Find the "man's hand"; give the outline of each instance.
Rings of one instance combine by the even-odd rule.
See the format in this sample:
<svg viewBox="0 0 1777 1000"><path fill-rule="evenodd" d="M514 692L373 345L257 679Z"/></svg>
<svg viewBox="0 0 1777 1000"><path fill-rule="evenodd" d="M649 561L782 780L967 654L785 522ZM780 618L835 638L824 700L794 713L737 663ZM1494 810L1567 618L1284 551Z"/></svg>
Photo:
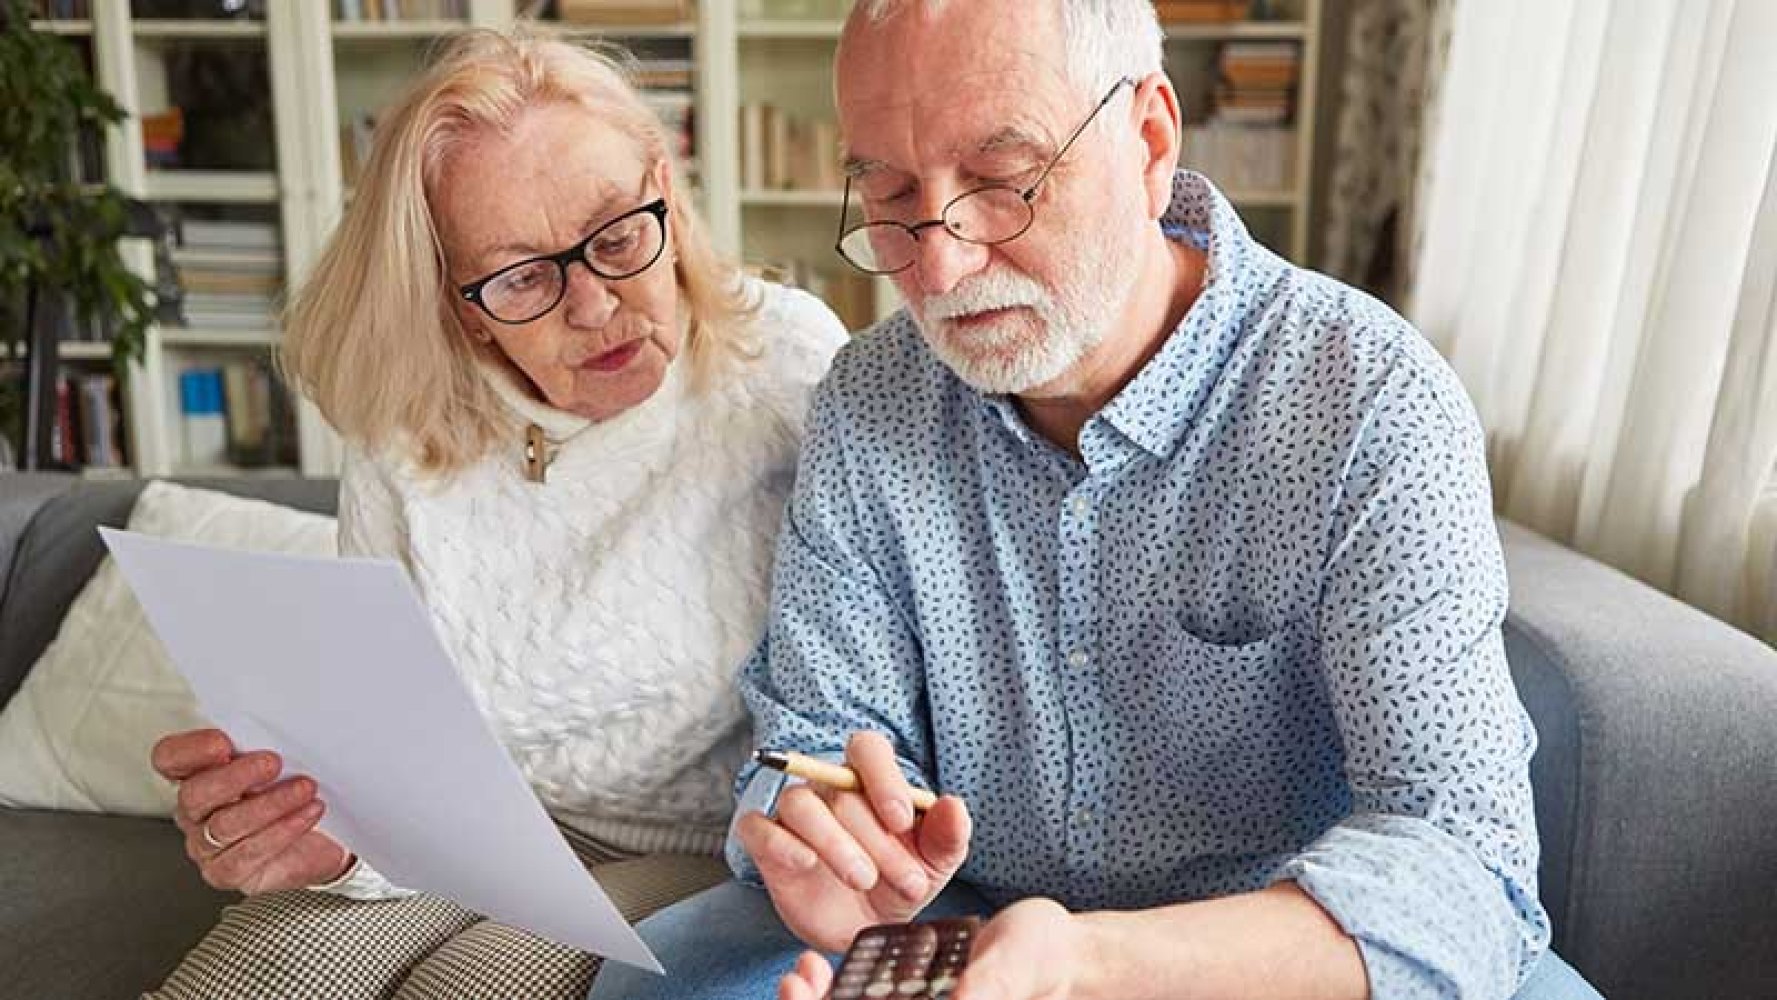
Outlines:
<svg viewBox="0 0 1777 1000"><path fill-rule="evenodd" d="M759 869L779 915L791 931L810 946L826 951L843 951L862 927L909 920L935 898L966 859L971 828L966 806L955 796L945 796L917 820L911 802L911 789L900 769L889 741L878 733L856 733L847 744L846 761L859 776L865 792L837 792L808 785L790 788L780 797L775 820L754 812L741 818L736 833Z"/></svg>
<svg viewBox="0 0 1777 1000"><path fill-rule="evenodd" d="M344 873L352 856L339 842L314 827L325 811L312 779L298 776L280 780L282 760L269 750L237 755L229 737L217 729L173 733L158 742L152 752L152 766L161 776L179 785L174 821L185 836L185 852L211 887L251 894L299 888L329 881Z"/></svg>
<svg viewBox="0 0 1777 1000"><path fill-rule="evenodd" d="M1008 907L985 925L977 937L951 1000L1085 1000L1075 992L1076 977L1091 958L1087 931L1079 919L1052 900L1028 899ZM831 986L834 971L823 956L813 951L802 954L793 971L780 982L779 1000L822 1000Z"/></svg>

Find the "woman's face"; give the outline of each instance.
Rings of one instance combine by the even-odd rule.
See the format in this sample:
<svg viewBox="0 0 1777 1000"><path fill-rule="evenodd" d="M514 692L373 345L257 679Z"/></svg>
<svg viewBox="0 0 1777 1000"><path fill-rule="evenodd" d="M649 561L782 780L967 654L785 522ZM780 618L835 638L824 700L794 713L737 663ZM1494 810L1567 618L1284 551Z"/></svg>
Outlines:
<svg viewBox="0 0 1777 1000"><path fill-rule="evenodd" d="M499 322L455 290L518 263L573 247L608 223L669 194L670 174L664 163L649 164L634 141L575 104L553 103L524 110L509 135L486 130L457 146L444 162L430 200L445 253L450 294L465 329L478 341L491 344L524 375L543 402L592 420L606 420L644 401L657 390L682 346L669 215L663 251L646 270L618 281L599 277L579 260L569 266L562 300L544 315L516 324ZM597 237L588 251L595 259L618 260L636 240L653 241L655 221L641 214ZM510 294L554 279L546 263L505 286Z"/></svg>

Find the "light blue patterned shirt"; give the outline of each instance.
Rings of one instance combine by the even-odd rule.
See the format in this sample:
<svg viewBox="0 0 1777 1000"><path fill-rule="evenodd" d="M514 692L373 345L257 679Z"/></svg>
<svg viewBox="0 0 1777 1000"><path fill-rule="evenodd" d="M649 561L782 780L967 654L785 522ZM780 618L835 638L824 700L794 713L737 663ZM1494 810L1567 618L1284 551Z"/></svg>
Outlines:
<svg viewBox="0 0 1777 1000"><path fill-rule="evenodd" d="M741 677L760 744L836 756L856 729L888 734L914 782L963 797L976 826L963 878L997 902L1047 895L1074 909L1145 907L1243 892L1292 878L1358 940L1377 1000L1411 997L1507 998L1546 946L1550 928L1536 897L1537 842L1528 769L1536 738L1509 676L1500 633L1508 596L1477 419L1452 372L1411 326L1374 299L1282 260L1252 239L1227 201L1199 174L1178 173L1165 231L1208 251L1206 288L1158 353L1081 431L1078 460L1029 430L1009 400L977 394L934 357L904 312L845 347L818 392L778 554L769 634Z"/></svg>

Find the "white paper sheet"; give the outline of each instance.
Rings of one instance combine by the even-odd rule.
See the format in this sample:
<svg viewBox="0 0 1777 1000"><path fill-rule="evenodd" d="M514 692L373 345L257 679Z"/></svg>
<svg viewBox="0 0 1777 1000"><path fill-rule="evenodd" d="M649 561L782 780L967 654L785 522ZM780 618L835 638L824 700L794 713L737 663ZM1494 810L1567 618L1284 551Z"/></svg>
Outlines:
<svg viewBox="0 0 1777 1000"><path fill-rule="evenodd" d="M400 566L387 561L296 557L223 550L101 528L103 537L178 669L185 675L207 715L243 749L274 749L283 756L286 772L312 776L329 808L320 825L396 884L450 898L471 910L574 947L658 972L658 962L574 855L476 707Z"/></svg>

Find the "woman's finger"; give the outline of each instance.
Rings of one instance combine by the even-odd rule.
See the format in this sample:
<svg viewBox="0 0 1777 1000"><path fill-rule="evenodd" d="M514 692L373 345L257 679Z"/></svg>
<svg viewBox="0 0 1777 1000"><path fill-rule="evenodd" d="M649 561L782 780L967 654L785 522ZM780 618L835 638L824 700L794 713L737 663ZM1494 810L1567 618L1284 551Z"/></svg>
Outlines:
<svg viewBox="0 0 1777 1000"><path fill-rule="evenodd" d="M314 800L317 793L315 782L306 776L298 776L280 782L264 790L213 811L199 826L222 845L231 845L244 840Z"/></svg>
<svg viewBox="0 0 1777 1000"><path fill-rule="evenodd" d="M200 771L181 781L177 799L179 810L192 825L199 826L217 809L240 800L254 789L270 784L278 778L282 763L276 754L268 751L258 751L243 755L226 764Z"/></svg>
<svg viewBox="0 0 1777 1000"><path fill-rule="evenodd" d="M250 886L263 868L312 830L325 812L324 802L314 800L241 841L231 845L207 859L200 866L206 881L215 888L240 889Z"/></svg>
<svg viewBox="0 0 1777 1000"><path fill-rule="evenodd" d="M151 765L156 772L169 781L182 781L197 773L226 764L234 755L233 743L222 730L214 729L201 729L172 734L160 739L151 750Z"/></svg>

